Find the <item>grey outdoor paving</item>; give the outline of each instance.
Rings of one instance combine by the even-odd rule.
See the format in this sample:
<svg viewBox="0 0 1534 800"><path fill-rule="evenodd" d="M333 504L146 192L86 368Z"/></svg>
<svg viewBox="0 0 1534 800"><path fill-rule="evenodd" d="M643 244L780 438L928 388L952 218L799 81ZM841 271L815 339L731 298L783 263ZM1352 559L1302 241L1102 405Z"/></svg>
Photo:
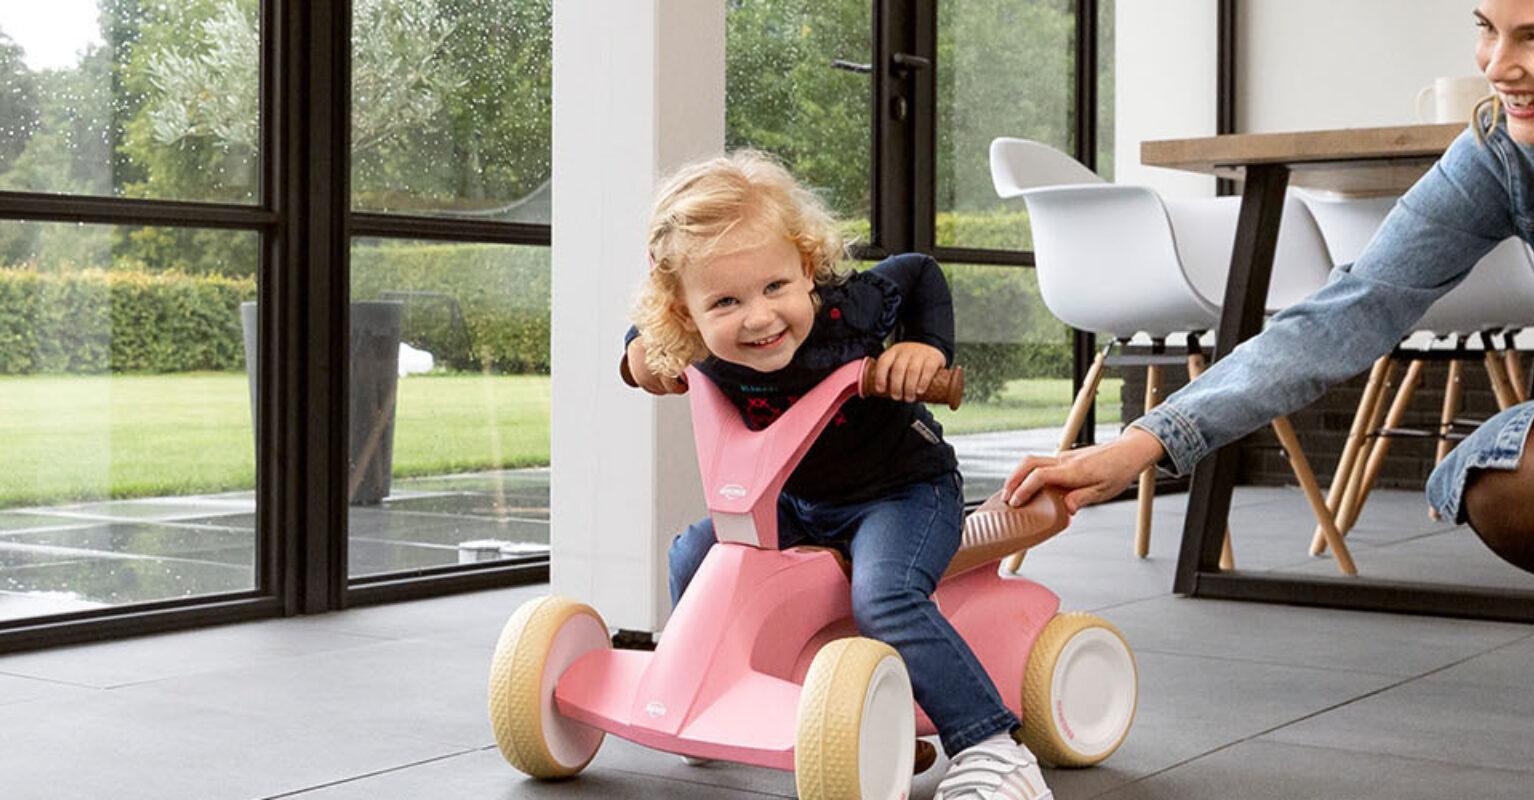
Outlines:
<svg viewBox="0 0 1534 800"><path fill-rule="evenodd" d="M255 555L256 529L254 495L243 493L76 503L0 511L0 619L15 619L99 607L251 590L256 586ZM349 508L349 573L358 576L459 564L471 556L460 551L459 543L492 540L522 548L507 555L546 551L548 540L548 472L546 468L396 480L391 496L378 505ZM501 553L476 558L500 558Z"/></svg>
<svg viewBox="0 0 1534 800"><path fill-rule="evenodd" d="M612 737L579 778L554 784L527 780L505 764L494 747L485 712L485 674L499 629L518 604L546 588L528 586L0 657L0 767L6 800L81 798L373 800L377 798L750 798L794 796L791 774L730 764L695 767ZM1030 553L1021 573L1058 591L1066 608L1094 610L1121 628L1136 650L1142 691L1135 727L1121 749L1098 768L1046 772L1057 798L1128 800L1528 798L1534 785L1534 706L1527 675L1534 653L1534 626L1178 598L1169 593L1186 496L1161 498L1149 559L1130 554L1134 509L1123 502L1084 511L1067 532ZM1474 564L1474 573L1517 586L1529 576L1479 557L1482 547L1468 531L1418 518L1420 496L1386 491L1372 500L1377 538L1359 538L1354 552L1365 575L1404 570L1430 552L1440 580L1457 561ZM1332 562L1306 555L1310 521L1294 489L1239 489L1232 524L1245 569L1326 571ZM184 531L155 540L165 550L203 547L202 532ZM913 797L929 799L946 761L914 784Z"/></svg>

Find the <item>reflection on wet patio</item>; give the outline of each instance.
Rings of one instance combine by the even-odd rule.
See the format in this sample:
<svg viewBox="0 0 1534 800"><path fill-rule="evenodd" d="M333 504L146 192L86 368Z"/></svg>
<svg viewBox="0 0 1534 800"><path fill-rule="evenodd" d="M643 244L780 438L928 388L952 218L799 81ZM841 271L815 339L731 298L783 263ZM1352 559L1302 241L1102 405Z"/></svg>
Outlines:
<svg viewBox="0 0 1534 800"><path fill-rule="evenodd" d="M14 619L100 607L247 590L255 589L255 506L253 492L81 503L0 511L0 619ZM353 577L547 553L549 469L541 468L395 480L391 496L376 506L350 508L349 570Z"/></svg>

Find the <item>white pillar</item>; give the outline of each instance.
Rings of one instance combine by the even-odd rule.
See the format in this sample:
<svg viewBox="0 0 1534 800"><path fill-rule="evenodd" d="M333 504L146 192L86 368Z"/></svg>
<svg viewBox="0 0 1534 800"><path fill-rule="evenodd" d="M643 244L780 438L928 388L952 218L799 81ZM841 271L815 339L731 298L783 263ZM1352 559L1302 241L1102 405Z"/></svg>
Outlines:
<svg viewBox="0 0 1534 800"><path fill-rule="evenodd" d="M617 370L629 308L644 272L647 217L657 179L687 162L722 152L724 142L725 0L560 0L554 4L553 69L551 579L554 591L593 604L612 628L658 631L669 612L665 552L673 534L705 514L685 398L654 399L620 384Z"/></svg>

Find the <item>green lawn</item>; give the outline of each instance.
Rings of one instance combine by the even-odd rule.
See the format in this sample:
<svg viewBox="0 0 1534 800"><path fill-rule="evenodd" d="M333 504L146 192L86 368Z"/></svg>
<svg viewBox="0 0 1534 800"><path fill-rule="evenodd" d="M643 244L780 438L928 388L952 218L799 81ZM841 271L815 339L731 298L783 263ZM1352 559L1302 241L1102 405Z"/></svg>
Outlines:
<svg viewBox="0 0 1534 800"><path fill-rule="evenodd" d="M0 507L111 497L168 496L252 488L255 480L247 380L241 373L194 373L165 375L67 376L0 377ZM549 379L542 376L413 375L400 382L393 468L397 478L549 463ZM1069 404L1069 385L1064 380L1017 380L990 404L968 404L959 411L936 410L949 434L1060 425ZM1118 421L1118 381L1105 381L1098 412L1100 422Z"/></svg>
<svg viewBox="0 0 1534 800"><path fill-rule="evenodd" d="M0 377L0 449L5 463L0 470L0 507L73 499L179 495L254 487L254 450L247 381L243 373L195 373L166 375ZM548 463L549 380L545 376L485 377L469 375L413 376L400 382L395 432L394 475L403 477Z"/></svg>
<svg viewBox="0 0 1534 800"><path fill-rule="evenodd" d="M932 406L934 414L944 427L946 435L1056 426L1064 425L1072 400L1070 381L1063 379L1021 379L1008 382L1000 394L987 403L966 403L956 411L940 406ZM1117 423L1120 419L1120 392L1122 378L1104 378L1100 386L1096 406L1097 423Z"/></svg>

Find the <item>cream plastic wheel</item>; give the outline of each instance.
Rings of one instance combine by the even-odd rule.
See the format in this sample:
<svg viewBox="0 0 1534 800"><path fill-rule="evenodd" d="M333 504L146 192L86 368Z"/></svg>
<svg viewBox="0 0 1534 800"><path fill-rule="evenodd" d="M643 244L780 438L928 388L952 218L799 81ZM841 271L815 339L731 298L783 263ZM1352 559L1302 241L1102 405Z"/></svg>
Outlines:
<svg viewBox="0 0 1534 800"><path fill-rule="evenodd" d="M581 771L595 755L605 736L603 731L560 715L554 706L554 689L560 675L579 657L592 650L612 647L604 621L591 607L559 596L545 596L525 602L506 623L497 645L492 664L489 687L490 717L499 748L508 762L530 776L543 779L566 777Z"/></svg>
<svg viewBox="0 0 1534 800"><path fill-rule="evenodd" d="M798 794L802 800L903 800L909 792L915 747L915 713L911 685L903 661L891 647L871 639L856 637L831 641L816 654L807 673L798 705L795 772Z"/></svg>
<svg viewBox="0 0 1534 800"><path fill-rule="evenodd" d="M1119 630L1094 614L1078 613L1056 614L1037 638L1030 653L1023 681L1023 739L1037 757L1061 767L1085 767L1101 762L1119 747L1132 725L1137 703L1137 670L1133 654Z"/></svg>

